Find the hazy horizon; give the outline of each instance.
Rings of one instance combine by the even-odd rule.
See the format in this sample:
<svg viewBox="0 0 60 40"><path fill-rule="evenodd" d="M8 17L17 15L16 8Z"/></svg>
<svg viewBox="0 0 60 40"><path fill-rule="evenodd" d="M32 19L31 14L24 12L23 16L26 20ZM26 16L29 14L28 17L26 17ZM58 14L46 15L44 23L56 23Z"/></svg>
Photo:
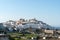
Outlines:
<svg viewBox="0 0 60 40"><path fill-rule="evenodd" d="M60 26L60 0L0 0L0 23L3 22L10 20L19 20L20 18L29 19L36 18L36 19L44 22L50 25L55 26Z"/></svg>

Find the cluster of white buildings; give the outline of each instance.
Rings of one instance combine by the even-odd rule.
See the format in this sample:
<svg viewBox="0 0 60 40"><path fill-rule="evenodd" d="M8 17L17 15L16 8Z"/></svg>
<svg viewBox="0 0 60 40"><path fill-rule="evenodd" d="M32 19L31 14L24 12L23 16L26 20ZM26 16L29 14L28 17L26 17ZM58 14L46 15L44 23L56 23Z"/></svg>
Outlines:
<svg viewBox="0 0 60 40"><path fill-rule="evenodd" d="M35 19L24 20L26 19L20 19L17 21L10 20L4 23L3 24L5 28L6 26L9 30L13 31L12 30L13 27L15 30L20 29L20 30L24 28L30 28L28 27L37 28L39 29L43 27L46 28L50 25L46 25L48 24L41 22L43 21L39 21L34 18Z"/></svg>

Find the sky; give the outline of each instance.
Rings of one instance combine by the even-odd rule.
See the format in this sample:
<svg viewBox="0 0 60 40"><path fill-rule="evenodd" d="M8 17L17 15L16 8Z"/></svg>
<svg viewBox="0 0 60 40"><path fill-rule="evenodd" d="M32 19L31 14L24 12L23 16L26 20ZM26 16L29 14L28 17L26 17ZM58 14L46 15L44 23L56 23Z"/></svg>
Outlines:
<svg viewBox="0 0 60 40"><path fill-rule="evenodd" d="M0 23L3 22L10 20L17 20L21 18L28 19L36 18L36 19L44 22L52 26L60 26L60 0L0 0Z"/></svg>

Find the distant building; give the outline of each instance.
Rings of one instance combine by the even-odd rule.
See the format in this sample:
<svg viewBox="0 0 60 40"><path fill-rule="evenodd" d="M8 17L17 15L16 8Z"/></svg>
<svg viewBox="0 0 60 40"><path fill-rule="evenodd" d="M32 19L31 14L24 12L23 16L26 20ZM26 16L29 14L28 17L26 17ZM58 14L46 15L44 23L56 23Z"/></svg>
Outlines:
<svg viewBox="0 0 60 40"><path fill-rule="evenodd" d="M36 23L37 21L35 18L33 19L29 19L29 22Z"/></svg>
<svg viewBox="0 0 60 40"><path fill-rule="evenodd" d="M54 30L44 30L44 33L47 34L54 34Z"/></svg>
<svg viewBox="0 0 60 40"><path fill-rule="evenodd" d="M58 33L56 34L60 35L60 30L59 30L55 32Z"/></svg>

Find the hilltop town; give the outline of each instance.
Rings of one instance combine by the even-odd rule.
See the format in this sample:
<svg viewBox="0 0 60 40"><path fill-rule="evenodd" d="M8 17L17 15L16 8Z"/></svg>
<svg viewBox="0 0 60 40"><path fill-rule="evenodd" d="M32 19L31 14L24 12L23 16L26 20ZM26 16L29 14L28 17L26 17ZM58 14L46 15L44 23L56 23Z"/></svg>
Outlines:
<svg viewBox="0 0 60 40"><path fill-rule="evenodd" d="M34 18L35 19L30 19L28 20L24 19L20 19L15 21L11 20L1 23L0 24L2 24L4 28L8 29L7 30L12 32L13 30L17 30L21 31L22 29L31 28L29 27L36 29L42 29L40 28L49 29L53 29L53 27L51 27L51 26L47 24L42 21L38 21L38 20Z"/></svg>

